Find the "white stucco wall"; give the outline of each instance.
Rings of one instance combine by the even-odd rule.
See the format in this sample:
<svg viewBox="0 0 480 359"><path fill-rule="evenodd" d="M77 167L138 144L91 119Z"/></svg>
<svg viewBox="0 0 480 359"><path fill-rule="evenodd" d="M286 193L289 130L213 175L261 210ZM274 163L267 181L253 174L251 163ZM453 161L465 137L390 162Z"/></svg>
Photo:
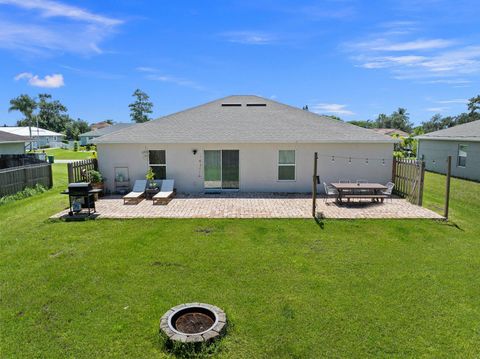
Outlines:
<svg viewBox="0 0 480 359"><path fill-rule="evenodd" d="M234 149L239 150L240 174L240 191L249 192L311 192L313 169L313 156L315 151L319 153L318 172L320 180L328 183L343 179L349 179L353 181L360 179L384 183L391 179L391 169L393 144L206 144L141 144L98 144L97 149L100 170L107 179L106 183L109 190L114 190L114 167L128 167L132 186L135 179L144 179L148 166L148 150L166 150L167 178L175 180L175 186L178 192L203 192L203 150ZM296 150L296 181L277 181L278 150ZM192 154L193 149L197 149L197 155ZM337 156L333 162L331 155ZM350 164L347 158L352 156ZM318 189L323 191L322 185Z"/></svg>
<svg viewBox="0 0 480 359"><path fill-rule="evenodd" d="M25 143L23 142L19 142L17 143L0 143L0 154L24 154L25 152Z"/></svg>

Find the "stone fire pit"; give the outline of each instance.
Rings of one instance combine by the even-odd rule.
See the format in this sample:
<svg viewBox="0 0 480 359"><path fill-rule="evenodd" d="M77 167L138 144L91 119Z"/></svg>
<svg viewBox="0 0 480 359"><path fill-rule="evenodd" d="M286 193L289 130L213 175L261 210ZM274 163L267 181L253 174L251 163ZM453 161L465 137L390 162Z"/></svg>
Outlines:
<svg viewBox="0 0 480 359"><path fill-rule="evenodd" d="M181 304L172 308L163 315L160 322L160 330L167 336L169 340L185 343L206 342L212 341L220 337L225 333L226 325L226 314L219 308L212 305L201 303L188 303Z"/></svg>

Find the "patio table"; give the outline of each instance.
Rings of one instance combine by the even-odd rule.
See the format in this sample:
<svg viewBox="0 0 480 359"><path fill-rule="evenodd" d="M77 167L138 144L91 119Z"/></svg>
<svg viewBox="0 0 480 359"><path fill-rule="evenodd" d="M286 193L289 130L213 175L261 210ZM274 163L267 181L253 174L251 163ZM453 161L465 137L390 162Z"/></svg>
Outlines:
<svg viewBox="0 0 480 359"><path fill-rule="evenodd" d="M347 198L349 200L352 198L366 198L374 200L382 199L382 203L385 196L379 193L379 191L387 190L387 186L377 183L331 183L331 186L335 188L338 192L337 201L341 203L343 198ZM365 194L359 195L353 194L356 190L371 191L373 194Z"/></svg>

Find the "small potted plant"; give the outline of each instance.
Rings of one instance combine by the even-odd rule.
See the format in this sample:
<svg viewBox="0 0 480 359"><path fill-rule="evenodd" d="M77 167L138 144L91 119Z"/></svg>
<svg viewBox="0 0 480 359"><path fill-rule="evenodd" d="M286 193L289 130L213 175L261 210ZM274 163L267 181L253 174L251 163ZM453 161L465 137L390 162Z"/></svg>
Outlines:
<svg viewBox="0 0 480 359"><path fill-rule="evenodd" d="M92 185L92 188L101 189L103 190L104 188L104 179L102 175L99 171L94 170L90 170L88 173L89 178Z"/></svg>
<svg viewBox="0 0 480 359"><path fill-rule="evenodd" d="M148 188L152 189L156 189L158 186L156 182L154 181L155 179L155 174L151 168L150 167L146 174L146 176L145 176L148 182Z"/></svg>

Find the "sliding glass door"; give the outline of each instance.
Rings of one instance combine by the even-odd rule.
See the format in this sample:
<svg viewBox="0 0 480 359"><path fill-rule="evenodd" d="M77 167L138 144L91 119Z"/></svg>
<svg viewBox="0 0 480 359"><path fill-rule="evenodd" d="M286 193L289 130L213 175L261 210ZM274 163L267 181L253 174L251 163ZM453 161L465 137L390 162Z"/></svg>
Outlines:
<svg viewBox="0 0 480 359"><path fill-rule="evenodd" d="M204 183L205 189L239 189L239 150L204 150Z"/></svg>

